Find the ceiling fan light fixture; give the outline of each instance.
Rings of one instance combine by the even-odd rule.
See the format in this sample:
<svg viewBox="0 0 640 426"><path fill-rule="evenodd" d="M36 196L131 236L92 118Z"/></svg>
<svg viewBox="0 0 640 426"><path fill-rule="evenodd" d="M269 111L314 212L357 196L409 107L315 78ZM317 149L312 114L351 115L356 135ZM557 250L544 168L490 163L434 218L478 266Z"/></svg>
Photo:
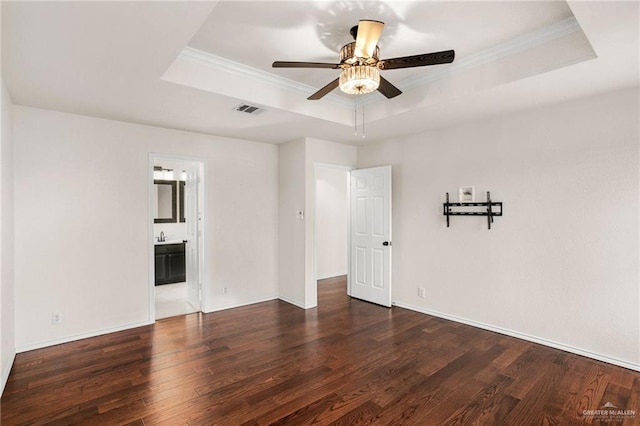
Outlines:
<svg viewBox="0 0 640 426"><path fill-rule="evenodd" d="M381 76L378 71L383 70L407 68L444 64L453 62L455 55L453 50L398 57L384 60L380 60L380 50L377 45L384 27L384 22L372 20L360 20L357 25L351 28L350 33L356 40L341 47L340 52L340 63L276 61L272 64L272 68L310 68L341 69L340 76L309 96L307 100L319 100L338 87L346 94L360 95L369 93L377 90L388 99L394 98L403 92Z"/></svg>
<svg viewBox="0 0 640 426"><path fill-rule="evenodd" d="M355 95L360 95L370 93L378 89L380 82L380 76L379 71L375 66L363 65L355 65L342 70L339 79L339 88L345 93Z"/></svg>

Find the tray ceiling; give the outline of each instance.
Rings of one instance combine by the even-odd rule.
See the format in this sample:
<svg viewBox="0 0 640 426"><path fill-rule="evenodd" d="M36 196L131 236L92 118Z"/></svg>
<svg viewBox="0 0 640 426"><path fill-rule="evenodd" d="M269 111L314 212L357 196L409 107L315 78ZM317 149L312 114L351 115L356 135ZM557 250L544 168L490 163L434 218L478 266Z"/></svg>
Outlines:
<svg viewBox="0 0 640 426"><path fill-rule="evenodd" d="M455 2L413 1L407 2L225 1L217 2L2 2L3 79L16 104L273 143L306 136L356 144L396 137L454 123L638 84L638 4L634 2L570 2L559 1ZM338 48L352 39L347 31L361 19L377 19L386 23L379 45L384 58L455 49L457 59L451 64L409 69L382 71L382 75L405 93L389 101L377 92L357 98L336 91L319 101L307 101L306 97L338 76L338 70L271 69L273 60L338 62ZM366 109L367 141L353 135L354 107ZM243 114L234 110L241 102L261 107L261 114Z"/></svg>

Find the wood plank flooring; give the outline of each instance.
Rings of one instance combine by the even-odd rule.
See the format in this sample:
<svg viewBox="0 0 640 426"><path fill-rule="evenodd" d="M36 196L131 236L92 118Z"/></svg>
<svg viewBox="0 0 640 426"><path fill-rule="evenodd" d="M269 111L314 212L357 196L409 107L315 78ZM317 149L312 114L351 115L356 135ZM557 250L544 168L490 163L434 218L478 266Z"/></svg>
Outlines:
<svg viewBox="0 0 640 426"><path fill-rule="evenodd" d="M583 415L584 410L595 410L609 402L621 409L636 410L636 414L608 424L640 425L640 373L543 346L399 308L388 309L347 297L344 277L319 282L319 308L306 311L277 300L210 314L194 314L161 320L153 325L18 354L0 403L1 425L217 425L299 425L303 424L338 425L372 424L379 425L543 425L604 424L605 418Z"/></svg>

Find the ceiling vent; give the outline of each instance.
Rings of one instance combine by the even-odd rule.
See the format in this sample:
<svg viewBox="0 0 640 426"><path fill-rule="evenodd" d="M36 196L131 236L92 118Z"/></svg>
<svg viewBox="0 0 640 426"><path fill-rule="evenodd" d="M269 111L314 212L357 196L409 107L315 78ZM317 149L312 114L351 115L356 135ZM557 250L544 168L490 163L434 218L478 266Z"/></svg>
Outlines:
<svg viewBox="0 0 640 426"><path fill-rule="evenodd" d="M234 110L237 111L249 114L256 115L261 113L266 110L262 108L254 105L246 104L242 104L234 108Z"/></svg>

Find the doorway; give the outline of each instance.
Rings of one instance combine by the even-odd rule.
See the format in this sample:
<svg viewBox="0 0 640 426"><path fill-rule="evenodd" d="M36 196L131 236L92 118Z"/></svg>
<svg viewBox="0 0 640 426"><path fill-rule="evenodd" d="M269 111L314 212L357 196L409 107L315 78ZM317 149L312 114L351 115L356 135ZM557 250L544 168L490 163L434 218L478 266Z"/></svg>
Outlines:
<svg viewBox="0 0 640 426"><path fill-rule="evenodd" d="M355 170L351 168L336 165L316 164L314 172L315 191L314 196L314 278L316 302L318 291L318 280L327 276L343 273L342 277L346 276L346 291L349 296L387 307L392 307L392 279L391 275L392 245L392 185L391 166L382 166ZM337 269L326 269L322 264L324 256L329 256L333 259L346 259L346 272L342 263ZM324 202L323 193L340 191L343 187L345 191L332 202ZM324 191L323 186L329 186L330 182L335 182L331 191ZM340 255L342 247L346 247L346 255ZM346 225L338 225L342 220L346 220ZM339 177L341 169L346 178ZM347 200L343 203L339 201L342 196ZM340 238L341 234L346 236L346 241Z"/></svg>
<svg viewBox="0 0 640 426"><path fill-rule="evenodd" d="M314 172L315 176L315 269L316 295L318 291L318 286L344 285L345 279L348 275L349 269L349 175L350 167L327 164L316 164ZM322 302L316 298L318 305Z"/></svg>
<svg viewBox="0 0 640 426"><path fill-rule="evenodd" d="M150 207L149 230L151 248L149 261L150 281L149 303L150 323L158 319L198 312L202 309L203 243L204 192L203 188L204 176L204 164L201 160L157 154L150 154L149 160L150 190Z"/></svg>

